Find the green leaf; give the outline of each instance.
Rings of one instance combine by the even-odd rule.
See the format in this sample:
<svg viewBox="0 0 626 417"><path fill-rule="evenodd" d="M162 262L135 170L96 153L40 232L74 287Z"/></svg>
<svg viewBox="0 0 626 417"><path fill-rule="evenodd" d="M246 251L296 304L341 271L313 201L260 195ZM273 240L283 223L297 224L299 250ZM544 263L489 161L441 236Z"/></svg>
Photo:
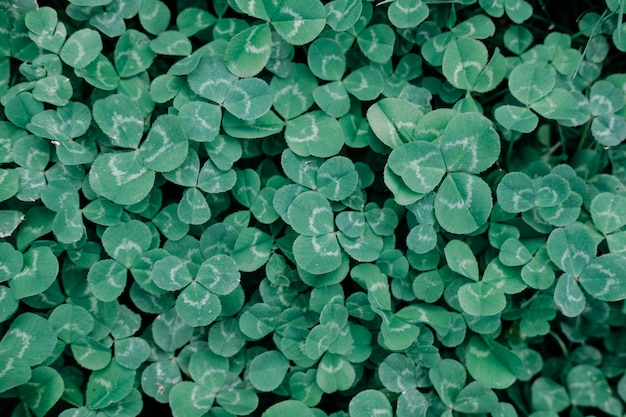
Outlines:
<svg viewBox="0 0 626 417"><path fill-rule="evenodd" d="M532 402L533 409L540 410L553 411L557 413L562 411L570 406L570 398L565 388L553 380L547 377L540 377L534 381L531 388Z"/></svg>
<svg viewBox="0 0 626 417"><path fill-rule="evenodd" d="M313 111L297 117L288 122L285 131L285 139L290 149L296 154L300 156L305 156L328 157L336 155L343 146L345 139L341 127L336 119L326 115L320 111Z"/></svg>
<svg viewBox="0 0 626 417"><path fill-rule="evenodd" d="M447 170L460 171L476 174L484 171L493 165L497 160L500 154L500 140L489 119L477 113L462 113L453 118L446 127L441 138L441 149Z"/></svg>
<svg viewBox="0 0 626 417"><path fill-rule="evenodd" d="M563 228L558 228L553 231L548 238L547 243L548 254L550 258L558 268L565 272L574 276L579 276L580 274L596 255L597 246L586 227L580 223L574 223Z"/></svg>
<svg viewBox="0 0 626 417"><path fill-rule="evenodd" d="M361 101L367 101L374 100L384 91L384 80L381 72L372 66L366 66L356 69L343 79L343 84L347 91Z"/></svg>
<svg viewBox="0 0 626 417"><path fill-rule="evenodd" d="M159 33L156 39L150 40L150 48L157 54L172 56L187 56L191 54L192 50L192 45L188 37L179 31L172 30L168 30Z"/></svg>
<svg viewBox="0 0 626 417"><path fill-rule="evenodd" d="M372 61L378 63L385 63L390 59L393 53L395 42L395 33L387 24L375 24L368 27L357 36L357 44L364 55Z"/></svg>
<svg viewBox="0 0 626 417"><path fill-rule="evenodd" d="M513 22L518 24L522 23L532 16L533 10L532 6L528 2L524 0L504 0L504 8L506 13Z"/></svg>
<svg viewBox="0 0 626 417"><path fill-rule="evenodd" d="M317 80L312 72L313 70L303 64L294 64L290 73L286 78L273 77L270 83L270 91L272 95L273 105L274 109L286 120L292 119L300 115L310 108L314 104L313 92L318 85ZM309 48L309 54L314 45L315 41Z"/></svg>
<svg viewBox="0 0 626 417"><path fill-rule="evenodd" d="M449 241L444 250L447 263L451 270L475 281L478 281L479 277L478 264L474 255L468 244L462 241L454 239L454 240Z"/></svg>
<svg viewBox="0 0 626 417"><path fill-rule="evenodd" d="M327 24L334 30L338 32L346 31L352 28L357 22L361 16L364 7L362 2L357 0L335 0L326 4L327 20Z"/></svg>
<svg viewBox="0 0 626 417"><path fill-rule="evenodd" d="M553 207L565 202L569 195L571 190L569 183L561 176L554 174L549 174L534 180L535 196L535 205L539 207Z"/></svg>
<svg viewBox="0 0 626 417"><path fill-rule="evenodd" d="M566 378L567 387L569 392L572 405L578 407L592 407L597 408L611 415L620 415L623 411L623 406L615 396L606 379L606 377L601 370L591 365L586 364L582 364L574 367L568 371Z"/></svg>
<svg viewBox="0 0 626 417"><path fill-rule="evenodd" d="M624 256L617 254L609 253L600 256L592 260L581 273L578 281L587 292L592 296L603 301L620 301L626 298L626 288L625 284L621 278L626 273L625 260Z"/></svg>
<svg viewBox="0 0 626 417"><path fill-rule="evenodd" d="M148 0L141 3L141 7L139 9L139 19L144 29L149 33L153 35L157 35L163 31L166 30L169 25L171 13L167 5L159 0Z"/></svg>
<svg viewBox="0 0 626 417"><path fill-rule="evenodd" d="M568 317L575 317L580 315L586 307L586 299L574 276L568 273L562 275L557 281L554 293L554 301L564 315Z"/></svg>
<svg viewBox="0 0 626 417"><path fill-rule="evenodd" d="M158 103L165 103L175 97L185 85L184 79L180 77L168 74L161 74L153 79L150 85L150 96L152 100Z"/></svg>
<svg viewBox="0 0 626 417"><path fill-rule="evenodd" d="M521 25L515 25L510 27L505 31L504 36L504 43L507 48L512 52L518 55L522 54L532 43L533 39L533 35L528 29Z"/></svg>
<svg viewBox="0 0 626 417"><path fill-rule="evenodd" d="M506 306L506 299L503 291L495 283L488 281L479 281L465 284L459 288L458 293L459 302L464 312L474 316L492 316L501 312Z"/></svg>
<svg viewBox="0 0 626 417"><path fill-rule="evenodd" d="M116 340L114 348L114 355L117 362L124 367L130 369L137 369L147 360L151 353L150 346L145 340L139 337L128 337L120 340Z"/></svg>
<svg viewBox="0 0 626 417"><path fill-rule="evenodd" d="M268 112L272 104L272 97L270 93L269 85L262 80L257 78L248 78L239 81L233 84L224 99L224 105L227 110L235 116L244 120L252 120L260 118Z"/></svg>
<svg viewBox="0 0 626 417"><path fill-rule="evenodd" d="M233 292L239 284L240 280L240 273L236 263L230 256L219 254L213 256L202 263L196 277L197 282L212 292L218 295L227 295Z"/></svg>
<svg viewBox="0 0 626 417"><path fill-rule="evenodd" d="M615 193L603 192L595 196L591 202L590 213L594 224L602 233L607 234L614 232L626 224L626 197Z"/></svg>
<svg viewBox="0 0 626 417"><path fill-rule="evenodd" d="M456 411L464 413L483 413L492 412L498 404L498 397L492 390L479 382L471 382L460 392L455 401L454 408Z"/></svg>
<svg viewBox="0 0 626 417"><path fill-rule="evenodd" d="M411 416L416 417L425 417L429 404L426 396L416 389L409 389L402 392L397 401L396 413L397 417L407 417Z"/></svg>
<svg viewBox="0 0 626 417"><path fill-rule="evenodd" d="M264 68L268 61L270 56L272 43L271 38L271 32L268 24L253 26L242 31L233 37L230 41L224 57L227 62L228 68L232 73L240 77L252 77L257 74Z"/></svg>
<svg viewBox="0 0 626 417"><path fill-rule="evenodd" d="M190 140L201 142L209 142L214 140L219 133L219 127L221 122L222 114L220 107L212 104L201 101L192 101L182 106L179 110L178 116L183 122L183 126Z"/></svg>
<svg viewBox="0 0 626 417"><path fill-rule="evenodd" d="M393 412L390 402L386 395L379 391L372 389L367 389L362 391L361 391L352 398L348 408L350 417L364 417L373 415L380 416L386 416L393 417Z"/></svg>
<svg viewBox="0 0 626 417"><path fill-rule="evenodd" d="M400 147L403 143L412 141L417 137L416 132L417 127L416 122L422 118L422 113L417 106L405 100L396 98L385 98L373 104L367 111L367 119L371 128L375 134L383 143L391 148L395 148Z"/></svg>
<svg viewBox="0 0 626 417"><path fill-rule="evenodd" d="M107 367L101 370L95 371L91 374L87 383L86 394L86 405L92 409L100 409L119 402L125 398L130 392L133 387L135 371L123 367L115 361L111 361Z"/></svg>
<svg viewBox="0 0 626 417"><path fill-rule="evenodd" d="M449 43L443 56L442 69L446 78L454 87L464 90L472 91L487 63L488 57L487 49L481 41L469 38L465 39L456 39Z"/></svg>
<svg viewBox="0 0 626 417"><path fill-rule="evenodd" d="M93 316L85 309L77 305L67 304L62 304L55 308L50 315L48 320L52 326L56 331L58 337L66 343L71 343L83 336L87 335L93 330L95 323Z"/></svg>
<svg viewBox="0 0 626 417"><path fill-rule="evenodd" d="M188 381L182 381L173 386L169 393L167 400L172 410L172 415L176 417L199 417L209 411L213 405L216 394L203 387L202 385Z"/></svg>
<svg viewBox="0 0 626 417"><path fill-rule="evenodd" d="M155 173L144 166L142 157L135 152L130 152L108 153L103 153L98 156L92 165L89 175L89 183L93 190L98 194L112 201L117 204L124 205L136 204L147 197L152 188L155 178Z"/></svg>
<svg viewBox="0 0 626 417"><path fill-rule="evenodd" d="M504 128L524 133L529 133L535 130L538 124L538 118L529 108L510 105L504 105L497 108L494 113L496 119Z"/></svg>
<svg viewBox="0 0 626 417"><path fill-rule="evenodd" d="M611 114L609 115L605 115L594 118L592 122L592 133L597 142L606 147L616 146L623 142L626 137L626 121L620 116Z"/></svg>
<svg viewBox="0 0 626 417"><path fill-rule="evenodd" d="M312 410L303 403L303 402L296 400L289 399L279 402L268 407L264 413L263 411L262 417L282 417L288 415L304 417L314 417L315 415Z"/></svg>
<svg viewBox="0 0 626 417"><path fill-rule="evenodd" d="M133 100L124 94L114 94L94 102L93 107L93 118L102 131L112 139L114 145L126 148L136 148L141 140L144 130L144 122L141 110Z"/></svg>
<svg viewBox="0 0 626 417"><path fill-rule="evenodd" d="M18 251L8 242L0 242L0 282L4 282L12 278L21 271L24 264L24 258L22 253Z"/></svg>
<svg viewBox="0 0 626 417"><path fill-rule="evenodd" d="M144 71L151 66L155 58L155 54L150 47L150 40L147 35L134 29L129 29L119 37L114 50L114 65L120 77L131 77ZM153 3L153 7L157 7L158 3L163 3L157 0L142 3L142 8L149 7L149 3ZM151 8L150 13L154 12L155 8Z"/></svg>
<svg viewBox="0 0 626 417"><path fill-rule="evenodd" d="M328 38L318 38L308 47L307 62L310 70L314 75L320 79L328 81L339 81L343 77L346 67L346 59L344 51L336 40Z"/></svg>
<svg viewBox="0 0 626 417"><path fill-rule="evenodd" d="M268 234L254 227L250 227L243 230L239 235L236 241L231 255L237 264L240 271L245 272L251 272L257 270L267 262L272 252L274 245L274 239Z"/></svg>
<svg viewBox="0 0 626 417"><path fill-rule="evenodd" d="M414 278L412 285L412 290L417 299L430 303L437 301L443 293L444 289L444 284L441 276L438 270L434 270L421 273Z"/></svg>
<svg viewBox="0 0 626 417"><path fill-rule="evenodd" d="M431 191L438 186L446 171L444 159L439 148L429 142L419 141L404 144L394 149L389 156L388 163L389 168L397 175L399 175L407 186L416 193L425 194Z"/></svg>
<svg viewBox="0 0 626 417"><path fill-rule="evenodd" d="M59 264L57 259L50 248L45 245L40 247L32 247L23 255L23 267L21 271L13 276L9 283L11 289L15 298L20 299L42 293L50 287L56 279L59 269Z"/></svg>
<svg viewBox="0 0 626 417"><path fill-rule="evenodd" d="M509 87L512 95L525 105L529 105L541 99L551 92L555 85L556 81L556 73L552 66L546 64L536 63L522 63L514 68L509 75Z"/></svg>
<svg viewBox="0 0 626 417"><path fill-rule="evenodd" d="M205 223L211 218L211 212L206 197L196 188L187 188L184 192L177 209L177 213L178 217L183 223L195 225L200 225Z"/></svg>
<svg viewBox="0 0 626 417"><path fill-rule="evenodd" d="M535 186L531 178L523 172L508 172L502 179L498 185L496 192L497 200L501 208L508 213L517 213L527 211L534 207L536 199L535 190Z"/></svg>
<svg viewBox="0 0 626 417"><path fill-rule="evenodd" d="M269 17L273 27L280 36L289 43L293 45L304 45L316 39L326 24L326 11L322 3L318 0L309 1L305 4L297 1L289 0L284 0L280 2L280 7L272 5L273 11Z"/></svg>
<svg viewBox="0 0 626 417"><path fill-rule="evenodd" d="M66 106L73 95L73 88L70 82L70 79L60 74L53 74L41 79L36 82L35 87L32 92L34 98L39 101L58 106Z"/></svg>
<svg viewBox="0 0 626 417"><path fill-rule="evenodd" d="M176 25L184 35L190 37L214 24L217 19L206 10L196 7L187 7L178 13L176 20Z"/></svg>
<svg viewBox="0 0 626 417"><path fill-rule="evenodd" d="M248 368L248 376L252 385L258 390L262 392L267 392L275 390L283 381L290 366L288 361L283 354L275 350L270 350L260 354L250 361Z"/></svg>
<svg viewBox="0 0 626 417"><path fill-rule="evenodd" d="M390 4L388 11L388 16L390 21L395 27L404 29L416 27L428 17L429 13L429 8L422 0L418 0L417 2L409 0L396 0Z"/></svg>
<svg viewBox="0 0 626 417"><path fill-rule="evenodd" d="M333 271L340 267L342 260L341 250L337 238L331 233L317 236L307 236L301 235L296 238L293 245L293 254L298 266L310 273L318 275L328 273Z"/></svg>
<svg viewBox="0 0 626 417"><path fill-rule="evenodd" d="M480 383L490 388L503 389L510 387L516 381L518 372L522 370L522 362L516 354L494 341L489 340L487 345L487 339L474 335L470 340L467 346L466 355L466 363L469 373Z"/></svg>
<svg viewBox="0 0 626 417"><path fill-rule="evenodd" d="M54 369L46 366L33 369L31 378L27 386L29 387L23 386L18 389L21 399L32 411L36 417L43 416L50 411L55 404L59 401L64 392L64 384L62 376Z"/></svg>
<svg viewBox="0 0 626 417"><path fill-rule="evenodd" d="M192 277L183 260L175 256L170 255L156 261L150 274L153 282L160 288L169 291L175 291L183 288L192 282Z"/></svg>
<svg viewBox="0 0 626 417"><path fill-rule="evenodd" d="M188 142L185 130L181 119L173 115L160 115L151 127L146 139L141 145L139 149L139 153L143 158L144 165L148 168L158 172L172 171L181 165L186 160L188 149Z"/></svg>
<svg viewBox="0 0 626 417"><path fill-rule="evenodd" d="M130 221L113 226L107 228L102 235L102 244L107 253L114 259L127 268L131 267L133 263L138 257L149 249L152 242L152 233L146 224L136 220L130 220Z"/></svg>
<svg viewBox="0 0 626 417"><path fill-rule="evenodd" d="M396 353L392 353L383 360L378 367L378 374L381 381L386 388L393 392L401 393L410 389L416 389L418 380L417 372L413 371L416 363L404 354Z"/></svg>
<svg viewBox="0 0 626 417"><path fill-rule="evenodd" d="M355 370L351 363L340 355L330 353L326 353L319 362L316 378L317 385L326 393L332 393L337 391L341 391L349 389L355 381L356 375Z"/></svg>
<svg viewBox="0 0 626 417"><path fill-rule="evenodd" d="M437 220L444 229L452 233L461 234L474 232L485 224L491 212L493 203L489 186L479 177L467 173L455 172L447 175L441 184L435 200L435 213Z"/></svg>
<svg viewBox="0 0 626 417"><path fill-rule="evenodd" d="M127 280L127 269L121 264L110 259L105 259L93 264L90 268L87 276L87 280L95 297L99 300L106 302L113 301L122 294L125 288Z"/></svg>
<svg viewBox="0 0 626 417"><path fill-rule="evenodd" d="M222 311L222 306L218 297L201 284L196 282L192 282L177 297L175 306L178 314L186 325L193 327L206 326L214 321Z"/></svg>
<svg viewBox="0 0 626 417"><path fill-rule="evenodd" d="M311 236L318 236L332 232L334 228L334 217L329 202L317 192L307 191L298 195L289 206L287 213L290 223L296 232L302 235Z"/></svg>
<svg viewBox="0 0 626 417"><path fill-rule="evenodd" d="M80 69L75 69L75 74L80 77L84 78L91 85L102 90L108 91L115 90L119 83L119 76L113 64L104 56L101 54L96 57L97 58L84 68Z"/></svg>
<svg viewBox="0 0 626 417"><path fill-rule="evenodd" d="M44 318L34 313L26 312L16 317L4 334L0 343L0 355L9 360L3 361L6 367L17 372L16 376L23 375L21 362L29 366L39 365L51 355L57 342L56 333L50 323Z"/></svg>
<svg viewBox="0 0 626 417"><path fill-rule="evenodd" d="M103 49L103 44L99 32L88 28L75 31L65 42L59 53L59 55L63 62L75 69L82 69L94 61Z"/></svg>
<svg viewBox="0 0 626 417"><path fill-rule="evenodd" d="M429 378L441 400L446 406L453 407L455 401L465 384L467 376L465 368L461 363L453 359L443 359L429 370Z"/></svg>

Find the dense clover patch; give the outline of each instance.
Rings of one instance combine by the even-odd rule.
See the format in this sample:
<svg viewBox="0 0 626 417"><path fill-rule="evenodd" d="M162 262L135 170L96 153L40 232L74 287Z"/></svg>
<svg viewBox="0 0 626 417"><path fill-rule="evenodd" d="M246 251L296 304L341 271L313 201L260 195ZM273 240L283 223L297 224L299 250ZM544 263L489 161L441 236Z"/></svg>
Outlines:
<svg viewBox="0 0 626 417"><path fill-rule="evenodd" d="M182 417L260 416L265 417L376 417L623 415L626 399L626 74L621 66L626 48L625 0L568 2L517 0L230 0L165 2L161 0L73 0L39 4L36 0L0 0L0 412L1 416L136 417L158 403L161 414Z"/></svg>

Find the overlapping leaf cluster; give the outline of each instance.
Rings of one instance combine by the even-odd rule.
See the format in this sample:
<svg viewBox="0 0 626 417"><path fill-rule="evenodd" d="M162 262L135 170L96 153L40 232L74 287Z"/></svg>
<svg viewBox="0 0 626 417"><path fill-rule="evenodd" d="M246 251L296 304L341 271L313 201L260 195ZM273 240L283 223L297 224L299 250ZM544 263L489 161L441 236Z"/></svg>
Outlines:
<svg viewBox="0 0 626 417"><path fill-rule="evenodd" d="M37 4L35 0L0 1L0 411L8 416L134 417L160 402L175 416L449 416L471 414L499 417L603 414L622 416L626 397L626 75L620 65L626 46L623 0L575 1L571 11L549 0L391 0L374 3L366 0L184 0L172 6L160 0L72 0Z"/></svg>

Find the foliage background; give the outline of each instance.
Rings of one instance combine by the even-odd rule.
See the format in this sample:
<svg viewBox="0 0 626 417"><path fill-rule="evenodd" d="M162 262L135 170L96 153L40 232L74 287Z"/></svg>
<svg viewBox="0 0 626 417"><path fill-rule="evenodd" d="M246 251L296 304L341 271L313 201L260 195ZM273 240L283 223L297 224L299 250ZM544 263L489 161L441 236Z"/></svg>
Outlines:
<svg viewBox="0 0 626 417"><path fill-rule="evenodd" d="M623 1L491 0L298 1L186 0L171 8L159 0L87 0L57 1L7 0L0 2L0 364L0 414L10 416L135 416L162 404L176 416L449 416L470 414L500 416L623 415L626 396L626 128Z"/></svg>

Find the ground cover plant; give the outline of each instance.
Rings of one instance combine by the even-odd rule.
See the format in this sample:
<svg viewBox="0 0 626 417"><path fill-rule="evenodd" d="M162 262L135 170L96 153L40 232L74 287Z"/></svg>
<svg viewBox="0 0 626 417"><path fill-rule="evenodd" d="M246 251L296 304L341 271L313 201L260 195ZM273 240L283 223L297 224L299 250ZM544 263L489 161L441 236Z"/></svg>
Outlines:
<svg viewBox="0 0 626 417"><path fill-rule="evenodd" d="M489 0L306 0L183 0L170 7L160 0L1 0L0 5L0 365L0 413L4 416L133 417L156 408L175 416L423 417L472 415L500 417L623 416L626 397L626 30L623 1Z"/></svg>

